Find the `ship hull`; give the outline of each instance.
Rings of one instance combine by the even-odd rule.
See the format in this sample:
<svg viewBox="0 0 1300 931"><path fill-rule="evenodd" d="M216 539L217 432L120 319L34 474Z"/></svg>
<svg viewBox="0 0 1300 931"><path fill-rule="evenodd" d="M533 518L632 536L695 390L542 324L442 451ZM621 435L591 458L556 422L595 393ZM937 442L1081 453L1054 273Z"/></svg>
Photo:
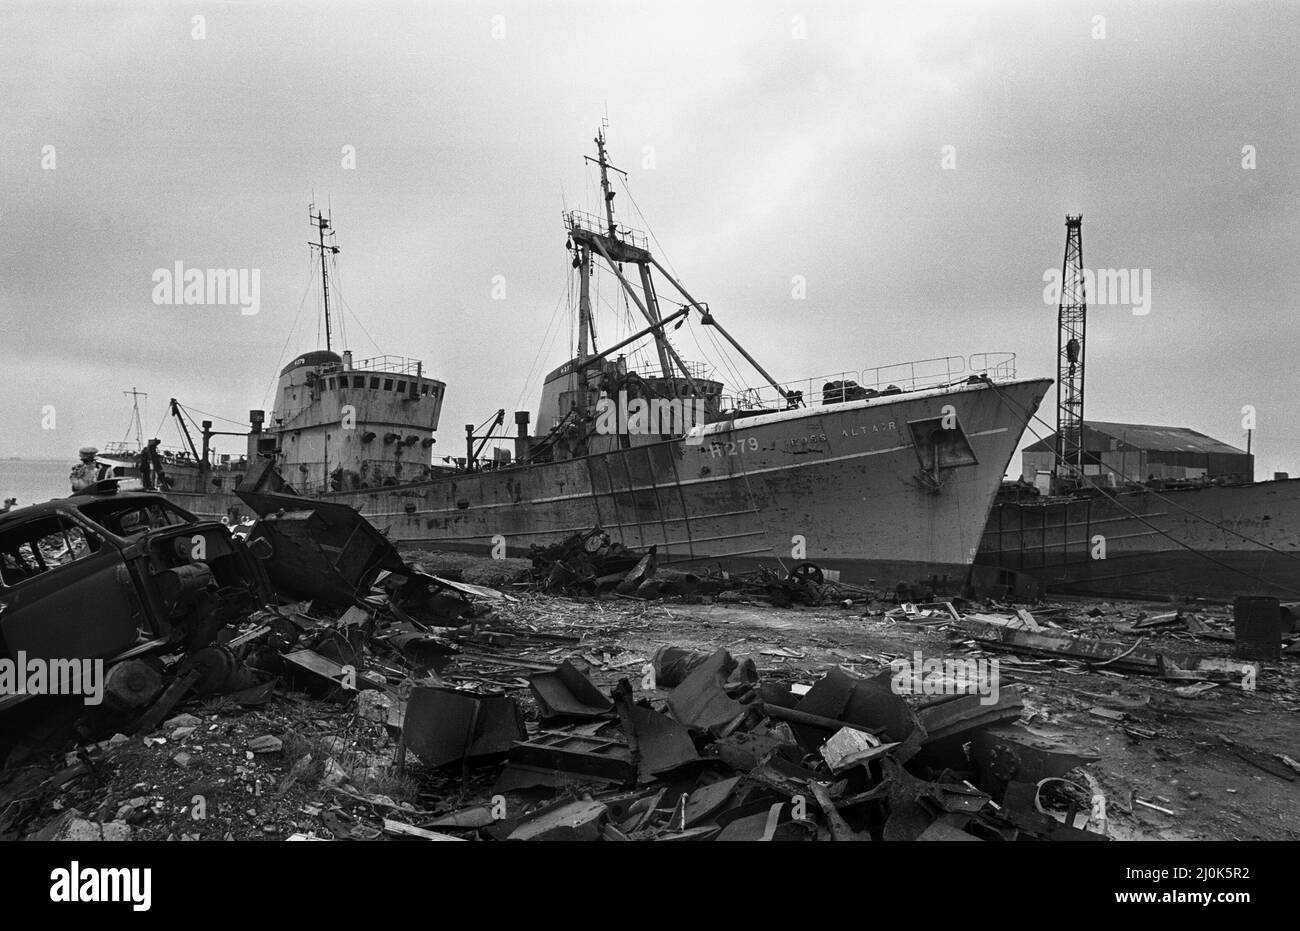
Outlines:
<svg viewBox="0 0 1300 931"><path fill-rule="evenodd" d="M1032 380L997 384L976 383L762 415L709 425L697 444L680 439L642 444L569 460L453 475L419 483L320 495L353 506L397 543L482 554L526 556L531 545L546 545L597 526L630 548L656 547L661 563L686 567L717 564L735 569L809 561L841 572L842 580L864 584L929 583L942 590L957 590L965 581L998 486L1026 425L1051 382ZM924 423L953 418L973 461L945 468L937 450L921 449ZM231 495L170 493L169 497L200 516L247 516L248 508Z"/></svg>
<svg viewBox="0 0 1300 931"><path fill-rule="evenodd" d="M1240 595L1266 595L1291 600L1300 598L1300 479L1243 485L1126 493L1115 498L1095 497L1053 502L1001 503L993 507L976 564L1027 574L1052 592L1113 597L1165 598L1175 594L1228 600ZM1104 538L1104 550L1098 547L1098 537Z"/></svg>

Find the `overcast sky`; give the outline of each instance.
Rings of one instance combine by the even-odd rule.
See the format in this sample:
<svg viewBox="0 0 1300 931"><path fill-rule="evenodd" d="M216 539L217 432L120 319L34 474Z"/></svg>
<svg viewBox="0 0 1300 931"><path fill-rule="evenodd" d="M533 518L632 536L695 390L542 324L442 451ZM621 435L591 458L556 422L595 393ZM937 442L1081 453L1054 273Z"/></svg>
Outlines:
<svg viewBox="0 0 1300 931"><path fill-rule="evenodd" d="M1300 80L1294 61L1300 6L1293 3L631 3L278 3L17 3L0 6L0 340L8 402L0 407L0 456L75 458L77 447L123 439L130 410L124 389L148 391L145 435L155 435L168 398L239 421L265 405L278 367L318 342L306 209L313 196L334 211L347 343L358 358L383 352L423 359L426 373L449 384L437 450L460 451L463 424L537 404L540 374L567 359L567 264L562 207L600 209L584 159L606 114L611 155L680 280L782 381L926 357L1014 351L1021 376L1055 376L1055 305L1044 302L1044 272L1061 267L1066 212L1082 212L1085 266L1150 273L1149 313L1109 304L1089 307L1086 415L1095 419L1189 426L1243 447L1242 406L1256 408L1258 475L1300 470L1295 285ZM155 305L153 273L184 266L258 270L261 307ZM689 329L673 336L684 357L702 357ZM620 220L643 227L620 185ZM52 405L56 429L41 429Z"/></svg>

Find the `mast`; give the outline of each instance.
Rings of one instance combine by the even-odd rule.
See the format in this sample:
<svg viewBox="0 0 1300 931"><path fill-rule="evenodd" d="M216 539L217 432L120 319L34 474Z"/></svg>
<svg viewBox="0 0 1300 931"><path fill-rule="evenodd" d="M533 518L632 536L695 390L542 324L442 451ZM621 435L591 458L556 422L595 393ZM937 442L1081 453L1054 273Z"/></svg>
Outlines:
<svg viewBox="0 0 1300 931"><path fill-rule="evenodd" d="M584 157L600 167L602 193L605 203L604 216L598 219L575 211L565 214L571 242L579 252L573 263L584 270L580 297L579 362L586 359L586 336L590 313L587 279L592 258L598 254L609 267L632 302L646 319L654 336L664 378L673 378L677 370L698 397L699 393L688 367L665 337L663 323L651 269L657 270L702 317L702 324L714 327L782 397L791 408L803 403L801 392L785 390L716 320L704 305L699 304L663 267L646 248L637 244L635 235L624 229L624 237L619 236L612 207L615 194L610 188L609 171L627 174L609 163L605 148L604 122L595 139L598 152L597 158ZM622 272L621 265L629 262L637 265L642 294L637 293Z"/></svg>
<svg viewBox="0 0 1300 931"><path fill-rule="evenodd" d="M1066 215L1067 238L1062 271L1060 304L1058 310L1058 379L1055 472L1058 483L1072 473L1080 477L1083 472L1083 440L1086 298L1082 259L1081 215Z"/></svg>
<svg viewBox="0 0 1300 931"><path fill-rule="evenodd" d="M596 160L586 155L586 160L598 164L604 207L604 233L580 224L574 216L570 215L570 237L579 251L578 264L584 271L580 294L579 359L586 359L586 333L592 326L588 281L593 250L601 256L619 280L620 284L652 328L662 376L669 379L675 376L674 362L694 391L695 385L686 366L666 339L660 326L662 320L649 271L653 258L648 251L619 236L612 205L615 195L608 175L612 171L626 176L626 172L610 164L605 147L605 120L594 139L598 153ZM635 292L619 268L624 261L637 264L644 302Z"/></svg>
<svg viewBox="0 0 1300 931"><path fill-rule="evenodd" d="M598 149L598 158L600 170L602 191L608 225L608 235L612 238L618 238L611 204L616 194L611 189L608 177L608 163L605 148L604 122L595 139Z"/></svg>
<svg viewBox="0 0 1300 931"><path fill-rule="evenodd" d="M603 196L609 237L617 240L617 230L612 207L615 192L611 189L608 176L609 166L605 146L604 122L594 141L597 146ZM661 322L657 299L649 273L649 263L637 262L645 304L644 313L652 327ZM668 349L661 329L654 329L654 336L663 378L673 378L673 370L670 366ZM682 374L686 374L684 365Z"/></svg>
<svg viewBox="0 0 1300 931"><path fill-rule="evenodd" d="M644 263L638 265L643 293L645 297L652 325L662 322L657 297L649 271L649 265ZM662 374L666 378L672 377L667 350L668 346L666 339L656 338L656 346L659 356ZM656 330L656 336L661 338L663 330Z"/></svg>
<svg viewBox="0 0 1300 931"><path fill-rule="evenodd" d="M590 340L594 351L595 343L591 324L592 320L590 299L591 251L585 244L578 247L579 256L575 262L578 268L580 276L579 297L579 321L578 358L579 362L585 362L589 356L587 347Z"/></svg>
<svg viewBox="0 0 1300 931"><path fill-rule="evenodd" d="M130 396L133 400L133 404L131 420L128 425L127 433L130 434L133 425L135 429L137 450L144 450L141 419L139 407L139 399L148 397L147 393L138 392L134 386L130 391L123 391L124 396Z"/></svg>
<svg viewBox="0 0 1300 931"><path fill-rule="evenodd" d="M332 334L329 301L328 269L327 254L335 255L340 251L337 245L324 243L327 230L332 238L333 234L331 218L326 218L312 203L309 207L309 218L318 231L318 242L308 243L311 248L319 250L321 266L323 295L323 306L326 340L326 349L332 351Z"/></svg>

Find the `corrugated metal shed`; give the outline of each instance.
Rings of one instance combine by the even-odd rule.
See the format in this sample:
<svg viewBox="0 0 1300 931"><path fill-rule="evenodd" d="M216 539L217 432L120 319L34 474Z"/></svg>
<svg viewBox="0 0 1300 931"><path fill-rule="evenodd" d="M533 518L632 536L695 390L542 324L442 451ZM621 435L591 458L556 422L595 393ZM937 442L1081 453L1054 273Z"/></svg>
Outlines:
<svg viewBox="0 0 1300 931"><path fill-rule="evenodd" d="M1110 443L1097 443L1098 439L1107 438L1134 449L1154 451L1232 455L1245 455L1245 451L1188 428L1087 420L1085 424L1085 449L1100 451L1110 448ZM1054 448L1055 434L1026 447L1026 452L1051 452Z"/></svg>

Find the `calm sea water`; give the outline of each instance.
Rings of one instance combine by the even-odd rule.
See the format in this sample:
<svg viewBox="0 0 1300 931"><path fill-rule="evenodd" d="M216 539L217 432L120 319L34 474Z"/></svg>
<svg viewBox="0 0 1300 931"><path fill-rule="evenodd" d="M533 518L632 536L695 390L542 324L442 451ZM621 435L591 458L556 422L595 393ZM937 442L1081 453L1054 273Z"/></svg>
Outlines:
<svg viewBox="0 0 1300 931"><path fill-rule="evenodd" d="M76 460L0 460L0 503L6 498L17 497L19 507L46 501L56 497L64 497L71 493L69 474Z"/></svg>

